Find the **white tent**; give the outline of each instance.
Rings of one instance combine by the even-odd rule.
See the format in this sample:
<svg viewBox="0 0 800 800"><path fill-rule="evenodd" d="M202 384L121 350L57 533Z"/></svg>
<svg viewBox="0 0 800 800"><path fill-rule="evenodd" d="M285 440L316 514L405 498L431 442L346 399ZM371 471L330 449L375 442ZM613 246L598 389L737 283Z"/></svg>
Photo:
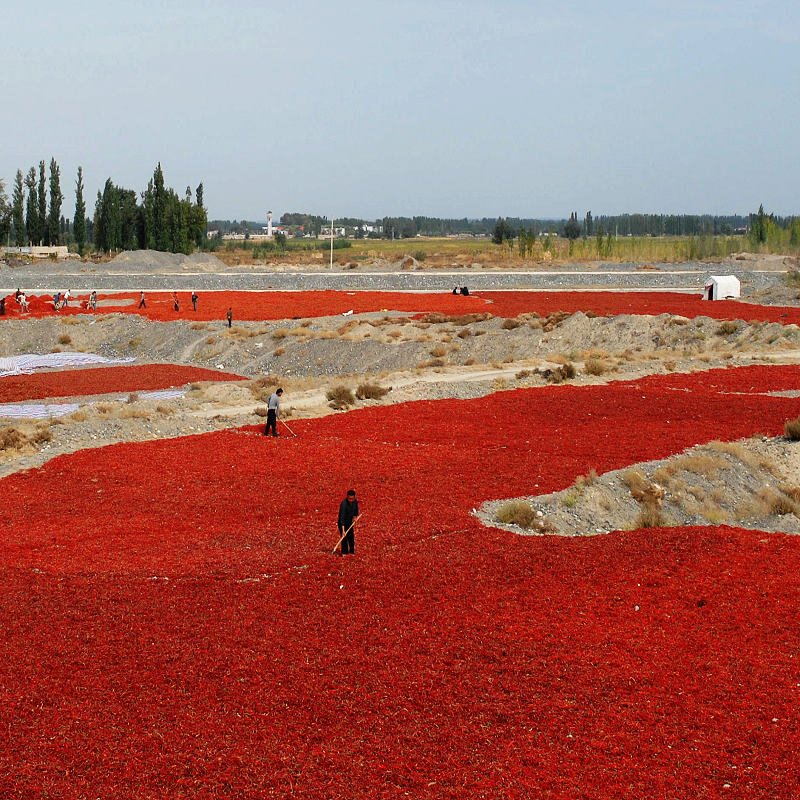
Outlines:
<svg viewBox="0 0 800 800"><path fill-rule="evenodd" d="M741 296L741 285L739 279L732 275L725 276L711 276L707 279L704 292L704 299L709 300L720 300L738 298Z"/></svg>

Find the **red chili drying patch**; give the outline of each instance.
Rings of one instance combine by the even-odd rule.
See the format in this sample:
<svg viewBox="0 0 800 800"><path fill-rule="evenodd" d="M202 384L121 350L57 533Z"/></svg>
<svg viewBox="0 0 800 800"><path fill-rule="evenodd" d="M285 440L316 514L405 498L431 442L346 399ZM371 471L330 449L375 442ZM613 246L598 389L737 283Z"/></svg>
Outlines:
<svg viewBox="0 0 800 800"><path fill-rule="evenodd" d="M141 365L71 369L12 376L0 377L0 402L5 402L56 397L71 397L120 392L147 391L180 386L196 381L219 381L246 380L242 376L208 369L167 364Z"/></svg>
<svg viewBox="0 0 800 800"><path fill-rule="evenodd" d="M476 400L410 403L291 423L298 438L265 439L259 427L81 452L2 480L0 567L0 795L9 797L222 798L508 797L599 798L681 797L789 798L800 793L795 744L800 736L799 665L800 540L727 527L646 530L575 539L522 537L480 525L468 512L485 498L561 489L592 467L599 472L678 451L698 442L780 432L784 420L800 414L800 399L737 392L745 385L761 392L798 385L797 367L752 367L602 386L565 386L507 392ZM357 489L363 515L353 557L331 557L338 504L349 487Z"/></svg>
<svg viewBox="0 0 800 800"><path fill-rule="evenodd" d="M139 293L100 294L100 300L117 299L127 304L103 306L96 312L86 312L87 294L72 301L75 305L60 311L61 315L83 313L128 313L162 321L181 319L202 321L225 320L228 308L232 309L233 321L269 320L318 317L342 314L348 311L359 313L386 311L409 312L438 312L451 315L487 312L499 317L514 317L522 313L587 312L599 315L637 314L654 315L669 313L691 317L706 316L718 319L738 319L800 324L800 308L756 305L734 301L703 301L699 296L674 292L536 292L532 291L478 292L465 296L455 296L448 292L441 293L310 291L267 291L261 292L220 291L201 292L197 312L192 311L190 292L178 292L179 310L175 312L172 292L147 292L147 308L138 309ZM31 317L55 315L51 298L46 295L29 298ZM19 317L19 307L12 295L6 300L7 318Z"/></svg>

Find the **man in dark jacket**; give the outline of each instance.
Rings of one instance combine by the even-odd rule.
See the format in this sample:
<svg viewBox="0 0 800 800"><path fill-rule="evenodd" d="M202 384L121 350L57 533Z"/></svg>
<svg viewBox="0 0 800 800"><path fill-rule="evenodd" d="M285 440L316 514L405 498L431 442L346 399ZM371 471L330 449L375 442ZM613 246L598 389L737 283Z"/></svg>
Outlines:
<svg viewBox="0 0 800 800"><path fill-rule="evenodd" d="M355 524L359 516L359 509L355 491L351 488L347 493L346 497L342 500L339 508L338 521L339 536L343 537L341 545L341 554L354 554L354 532Z"/></svg>

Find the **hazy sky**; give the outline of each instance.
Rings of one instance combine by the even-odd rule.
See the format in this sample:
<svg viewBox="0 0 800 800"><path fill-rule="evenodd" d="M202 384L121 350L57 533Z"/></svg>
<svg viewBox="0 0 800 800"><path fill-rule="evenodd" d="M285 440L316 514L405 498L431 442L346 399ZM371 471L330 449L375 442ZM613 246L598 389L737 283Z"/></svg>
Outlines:
<svg viewBox="0 0 800 800"><path fill-rule="evenodd" d="M141 192L160 159L167 183L180 192L203 181L210 217L261 219L268 209L366 217L389 215L554 217L631 211L747 213L760 205L782 214L800 212L800 21L796 1L586 2L522 0L465 1L207 2L200 0L83 0L79 3L32 2L14 4L13 18L7 15L0 60L3 110L0 132L0 174L9 190L16 171L54 156L61 166L65 216L73 216L75 169L83 164L90 212L96 191L107 178Z"/></svg>

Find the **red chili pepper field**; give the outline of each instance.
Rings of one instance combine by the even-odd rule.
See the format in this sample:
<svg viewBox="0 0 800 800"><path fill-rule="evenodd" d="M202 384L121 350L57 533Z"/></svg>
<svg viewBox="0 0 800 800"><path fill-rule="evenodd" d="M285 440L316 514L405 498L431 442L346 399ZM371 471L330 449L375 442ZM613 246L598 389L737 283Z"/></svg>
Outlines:
<svg viewBox="0 0 800 800"><path fill-rule="evenodd" d="M119 392L148 391L180 386L196 381L218 381L243 380L242 376L209 369L168 364L147 364L115 367L99 367L83 369L68 369L4 377L0 378L0 402L13 402L21 400L92 395Z"/></svg>
<svg viewBox="0 0 800 800"><path fill-rule="evenodd" d="M765 798L800 797L800 541L793 537L724 527L637 530L586 538L523 537L483 526L469 513L485 499L559 490L593 467L599 472L672 453L699 442L781 432L784 420L800 415L800 398L766 396L767 391L800 388L800 368L764 366L583 387L561 386L504 392L476 400L406 403L292 423L297 438L266 439L254 428L78 452L0 481L0 626L0 798ZM357 489L363 516L352 557L332 556L337 505L349 487Z"/></svg>
<svg viewBox="0 0 800 800"><path fill-rule="evenodd" d="M691 317L706 316L718 319L739 319L800 324L800 307L761 306L734 301L704 301L699 295L674 292L645 292L573 291L555 292L533 291L480 292L464 296L441 293L362 291L349 292L343 291L216 291L200 293L198 312L191 311L190 292L179 292L179 311L175 312L171 292L147 292L147 308L138 309L139 293L101 294L100 298L103 302L118 300L121 305L102 305L96 313L127 313L161 321L188 319L199 321L224 320L228 307L232 308L233 321L264 320L317 317L341 314L351 310L358 313L383 311L438 312L447 314L486 313L501 317L514 317L522 313L589 312L600 315L673 313ZM29 298L31 313L23 318L56 315L49 295ZM59 315L85 313L86 295L73 300L73 305L58 312ZM6 301L7 319L19 317L19 307L11 294Z"/></svg>

